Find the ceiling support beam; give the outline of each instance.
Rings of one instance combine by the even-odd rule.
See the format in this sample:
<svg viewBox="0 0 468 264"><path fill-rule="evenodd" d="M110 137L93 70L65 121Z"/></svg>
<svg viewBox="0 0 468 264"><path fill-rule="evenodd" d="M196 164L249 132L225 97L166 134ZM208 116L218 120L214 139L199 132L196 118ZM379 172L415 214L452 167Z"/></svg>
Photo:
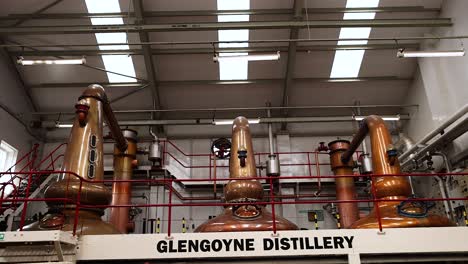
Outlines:
<svg viewBox="0 0 468 264"><path fill-rule="evenodd" d="M183 11L150 11L144 12L144 17L148 18L167 17L215 16L222 15L294 15L294 9L250 9L248 10L205 10ZM307 12L311 14L320 14L347 13L360 13L364 12L383 13L406 13L410 12L419 13L433 13L440 12L440 8L426 8L423 6L395 6L393 7L381 7L359 8L308 8ZM0 21L5 21L22 19L26 18L31 19L42 19L46 20L55 19L78 19L101 18L110 18L121 17L125 18L129 16L134 17L134 12L120 12L116 13L71 13L25 14L9 14L8 16L0 17ZM300 11L305 14L305 8Z"/></svg>
<svg viewBox="0 0 468 264"><path fill-rule="evenodd" d="M452 22L450 18L434 18L430 19L367 19L345 20L321 20L299 21L253 21L231 22L186 23L160 24L128 25L79 25L57 26L10 27L0 27L0 35L35 35L60 34L106 33L119 32L158 32L171 31L175 32L180 31L208 31L221 30L244 29L254 30L259 29L267 29L314 28L331 28L354 27L448 27L452 26Z"/></svg>
<svg viewBox="0 0 468 264"><path fill-rule="evenodd" d="M25 51L17 50L9 52L11 56L90 56L113 55L143 55L143 51L139 49L113 50L93 50L85 49L83 50L53 50ZM396 50L400 48L411 49L419 49L419 43L404 43L400 44L390 43L388 44L377 44L355 45L331 45L297 46L296 51L301 52L327 51L346 50ZM213 48L172 48L170 49L151 49L151 55L169 55L192 54L213 54ZM271 46L269 47L256 47L234 48L217 48L217 51L221 53L241 53L245 52L252 53L263 53L280 51L281 52L288 52L289 48L284 46Z"/></svg>
<svg viewBox="0 0 468 264"><path fill-rule="evenodd" d="M284 81L282 93L282 101L281 106L284 107L288 106L289 95L289 91L293 85L293 77L295 70L296 59L297 51L297 42L290 42L289 44L288 51L287 64ZM303 0L294 0L294 10L295 10L293 18L296 22L302 20L301 11L303 7ZM290 31L290 39L298 39L299 33L299 28L292 28ZM282 123L281 130L286 130L287 127L287 123ZM282 115L286 117L288 113L285 108Z"/></svg>
<svg viewBox="0 0 468 264"><path fill-rule="evenodd" d="M201 85L236 85L259 84L275 84L284 83L284 79L278 78L274 79L260 79L238 80L197 80L175 81L159 81L159 86L178 86ZM368 77L346 78L294 78L293 82L309 82L332 83L368 82L381 81L411 81L413 78L401 78L393 76L379 76L377 77ZM90 83L42 83L40 84L35 84L27 86L31 89L42 89L55 88L59 89L66 88L82 88L88 86ZM135 83L98 83L105 88L140 88L148 83L137 82Z"/></svg>
<svg viewBox="0 0 468 264"><path fill-rule="evenodd" d="M154 63L152 54L150 46L143 46L142 48L147 77L148 81L147 86L151 89L152 97L152 101L153 109L156 110L161 109L160 95L159 90L159 86L156 68ZM145 24L143 13L144 12L142 0L135 0L133 1L136 18L135 23L143 27ZM148 32L144 31L139 31L140 42L149 42L149 37ZM151 119L153 120L160 119L160 113L151 113ZM163 127L158 125L158 132L163 133ZM135 90L139 91L142 90L141 88ZM123 98L122 96L119 100ZM116 101L114 98L114 102Z"/></svg>

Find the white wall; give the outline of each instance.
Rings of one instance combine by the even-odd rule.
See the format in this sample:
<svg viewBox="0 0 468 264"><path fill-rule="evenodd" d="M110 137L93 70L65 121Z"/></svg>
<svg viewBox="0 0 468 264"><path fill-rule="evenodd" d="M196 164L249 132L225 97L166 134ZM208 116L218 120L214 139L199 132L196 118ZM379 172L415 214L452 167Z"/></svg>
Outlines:
<svg viewBox="0 0 468 264"><path fill-rule="evenodd" d="M27 100L21 84L16 77L15 66L11 64L10 59L1 49L0 51L0 77L1 81L0 90L0 104L4 105L27 123L29 122L31 109ZM0 108L0 139L4 140L14 147L19 150L18 158L19 157L30 150L33 139L28 133L22 124L19 123L16 119L12 117L4 110Z"/></svg>
<svg viewBox="0 0 468 264"><path fill-rule="evenodd" d="M467 87L468 79L468 56L463 57L445 58L422 58L418 59L419 70L415 73L415 78L412 85L407 94L407 103L412 103L419 104L419 108L412 111L411 122L407 123L406 129L409 135L416 140L420 139L431 130L437 127L445 120L463 106L468 103L468 91ZM468 16L466 16L466 10L468 10L468 1L460 0L446 0L442 7L441 17L448 17L452 18L454 25L449 28L437 29L433 34L439 36L447 36L466 35L466 30L468 27ZM432 50L448 50L461 49L460 40L443 40L439 41L428 41L423 45L423 49ZM454 142L450 154L454 155L466 149L468 145L468 136L464 135Z"/></svg>

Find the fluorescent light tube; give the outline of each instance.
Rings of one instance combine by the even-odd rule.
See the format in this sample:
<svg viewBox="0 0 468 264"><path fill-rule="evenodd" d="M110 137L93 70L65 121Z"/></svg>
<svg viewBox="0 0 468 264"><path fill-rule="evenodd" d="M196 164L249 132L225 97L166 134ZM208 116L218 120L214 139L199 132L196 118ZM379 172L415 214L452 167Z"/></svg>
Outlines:
<svg viewBox="0 0 468 264"><path fill-rule="evenodd" d="M256 61L275 60L279 60L280 58L280 52L278 52L274 54L260 54L240 55L231 55L224 53L220 55L216 55L212 58L214 62L227 61L234 61L238 60L245 61Z"/></svg>
<svg viewBox="0 0 468 264"><path fill-rule="evenodd" d="M58 128L72 128L73 126L73 124L63 124L57 121L55 123L55 127Z"/></svg>
<svg viewBox="0 0 468 264"><path fill-rule="evenodd" d="M218 120L213 120L213 124L216 125L231 125L233 124L233 120L231 119L222 119ZM249 124L258 124L260 123L260 119L258 118L254 118L256 119L248 119Z"/></svg>
<svg viewBox="0 0 468 264"><path fill-rule="evenodd" d="M429 57L460 57L465 55L465 51L463 50L458 50L438 51L409 51L399 50L397 53L397 57L400 58L408 58Z"/></svg>
<svg viewBox="0 0 468 264"><path fill-rule="evenodd" d="M17 60L17 63L21 65L81 65L86 63L86 62L85 58L77 59L64 59L44 60L26 60L21 58Z"/></svg>
<svg viewBox="0 0 468 264"><path fill-rule="evenodd" d="M381 116L384 121L398 121L400 120L400 116L398 115L396 116ZM357 121L361 121L365 119L367 117L365 116L353 116L353 119Z"/></svg>

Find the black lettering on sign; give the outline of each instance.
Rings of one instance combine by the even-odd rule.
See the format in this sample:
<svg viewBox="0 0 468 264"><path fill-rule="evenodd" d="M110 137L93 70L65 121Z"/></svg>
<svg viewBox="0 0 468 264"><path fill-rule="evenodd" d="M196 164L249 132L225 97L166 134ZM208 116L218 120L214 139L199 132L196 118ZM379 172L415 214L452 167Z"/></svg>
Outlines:
<svg viewBox="0 0 468 264"><path fill-rule="evenodd" d="M348 244L348 248L353 248L352 244L353 242L354 236L348 237L349 236L344 236L344 238Z"/></svg>
<svg viewBox="0 0 468 264"><path fill-rule="evenodd" d="M290 239L286 238L281 238L280 241L281 245L281 249L284 250L288 250L290 249L290 245L288 241Z"/></svg>
<svg viewBox="0 0 468 264"><path fill-rule="evenodd" d="M166 253L167 251L167 242L164 240L162 240L158 242L157 245L157 251L160 253Z"/></svg>
<svg viewBox="0 0 468 264"><path fill-rule="evenodd" d="M187 252L187 240L179 240L178 243L178 252Z"/></svg>
<svg viewBox="0 0 468 264"><path fill-rule="evenodd" d="M327 249L331 249L333 248L332 241L332 237L323 237L324 244L324 248Z"/></svg>
<svg viewBox="0 0 468 264"><path fill-rule="evenodd" d="M246 242L246 251L253 251L255 250L254 245L254 239L247 239L245 240Z"/></svg>
<svg viewBox="0 0 468 264"><path fill-rule="evenodd" d="M236 239L234 241L234 251L244 251L245 247L244 246L244 240L240 240Z"/></svg>
<svg viewBox="0 0 468 264"><path fill-rule="evenodd" d="M212 249L214 252L218 252L221 251L222 247L223 244L222 244L221 240L216 240L218 239L212 241L212 246L211 244Z"/></svg>
<svg viewBox="0 0 468 264"><path fill-rule="evenodd" d="M198 252L199 250L199 245L198 240L189 240L189 243L188 248L189 246L188 252Z"/></svg>
<svg viewBox="0 0 468 264"><path fill-rule="evenodd" d="M203 252L209 252L210 250L210 242L207 240L204 240L200 241L200 250Z"/></svg>
<svg viewBox="0 0 468 264"><path fill-rule="evenodd" d="M174 241L170 240L169 243L169 251L167 252L172 253L174 253L178 251L176 250L178 249L174 248Z"/></svg>
<svg viewBox="0 0 468 264"><path fill-rule="evenodd" d="M272 250L274 246L274 244L273 240L266 238L264 238L263 241L263 248L265 251L270 250Z"/></svg>
<svg viewBox="0 0 468 264"><path fill-rule="evenodd" d="M344 238L342 237L333 237L334 243L334 248L336 249L341 248L343 249L344 248L343 241L344 243Z"/></svg>
<svg viewBox="0 0 468 264"><path fill-rule="evenodd" d="M319 244L319 241L317 237L314 237L314 245L315 249L323 249L323 246Z"/></svg>
<svg viewBox="0 0 468 264"><path fill-rule="evenodd" d="M222 241L225 247L226 252L227 251L230 251L230 246L232 243L232 239L226 240L227 239L223 239Z"/></svg>

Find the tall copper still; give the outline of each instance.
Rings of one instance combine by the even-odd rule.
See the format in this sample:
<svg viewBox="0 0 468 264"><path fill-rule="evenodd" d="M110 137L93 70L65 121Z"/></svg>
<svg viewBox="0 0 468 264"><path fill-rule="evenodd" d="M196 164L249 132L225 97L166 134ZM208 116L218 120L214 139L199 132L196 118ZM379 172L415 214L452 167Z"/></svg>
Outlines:
<svg viewBox="0 0 468 264"><path fill-rule="evenodd" d="M133 169L136 164L137 140L137 132L129 129L123 129L122 132L124 136L127 140L128 146L126 150L122 152L115 144L114 151L114 180L131 180L133 176ZM111 205L127 205L131 203L131 182L114 182L112 189L112 200ZM122 233L128 233L128 228L133 225L129 225L129 207L111 207L110 222Z"/></svg>
<svg viewBox="0 0 468 264"><path fill-rule="evenodd" d="M124 152L127 148L127 143L119 127L111 108L103 87L95 84L89 86L80 97L75 106L76 114L64 158L62 170L73 172L87 180L91 181L91 183L83 181L79 198L79 202L84 205L108 205L111 200L111 191L100 183L92 183L92 181L103 181L104 168L103 163L103 116L105 116L107 124L120 151ZM48 202L49 211L40 221L24 227L24 230L53 230L60 229L66 231L73 230L75 214L75 205L61 202ZM77 233L82 235L91 234L111 234L120 232L112 225L102 221L103 209L90 209L80 208L78 218ZM81 182L74 176L67 173L58 174L57 180L47 188L44 194L45 198L68 198L77 202Z"/></svg>
<svg viewBox="0 0 468 264"><path fill-rule="evenodd" d="M229 203L241 203L262 201L263 197L263 189L261 183L256 180L244 180L241 178L257 177L256 168L248 120L244 117L238 117L233 121L232 132L232 142L229 169L231 181L226 185L224 190L225 200ZM248 231L264 231L273 230L273 221L272 214L263 206L252 205L247 205L231 206L227 207L221 215L206 222L198 227L194 232L225 232ZM298 230L297 226L289 221L279 216L275 216L276 226L277 230Z"/></svg>
<svg viewBox="0 0 468 264"><path fill-rule="evenodd" d="M348 149L342 154L341 159L342 163L347 164L350 160L353 154L368 134L370 135L372 156L372 161L374 174L383 176L373 178L373 184L375 188L374 197L378 199L394 200L408 199L411 195L411 188L407 177L395 176L386 176L384 175L401 174L400 165L397 156L397 151L393 146L390 134L382 118L378 116L372 115L365 118L362 122L359 130L353 139ZM382 228L420 227L449 226L454 225L448 218L427 212L422 204L408 201L407 203L401 203L401 201L383 201L377 203L369 215L357 221L350 228L378 228L377 205L380 215Z"/></svg>
<svg viewBox="0 0 468 264"><path fill-rule="evenodd" d="M349 149L350 142L346 140L336 140L329 143L330 162L332 170L336 176L348 175L352 175L354 163L352 156L346 163L341 160L342 155ZM353 177L339 177L335 179L337 199L340 200L353 200L357 199L357 195ZM338 209L340 216L340 223L343 228L348 228L359 219L359 212L357 203L338 203Z"/></svg>

